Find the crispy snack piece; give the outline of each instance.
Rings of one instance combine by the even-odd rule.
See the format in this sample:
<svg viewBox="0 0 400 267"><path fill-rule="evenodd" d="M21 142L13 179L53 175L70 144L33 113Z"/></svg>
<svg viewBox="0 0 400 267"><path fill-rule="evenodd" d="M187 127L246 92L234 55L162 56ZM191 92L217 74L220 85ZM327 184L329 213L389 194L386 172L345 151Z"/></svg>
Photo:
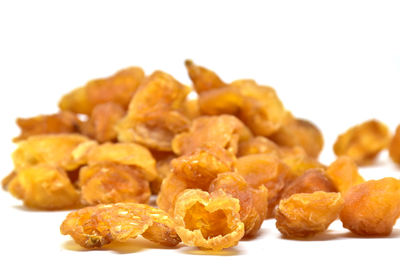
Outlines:
<svg viewBox="0 0 400 267"><path fill-rule="evenodd" d="M238 152L238 157L255 154L271 154L280 157L282 152L281 151L282 149L275 143L266 137L258 136L243 141L239 143Z"/></svg>
<svg viewBox="0 0 400 267"><path fill-rule="evenodd" d="M376 120L370 120L355 126L349 129L344 133L338 136L333 148L336 155L339 156L346 155L354 159L358 165L366 165L371 164L381 150L385 149L389 145L390 139L390 133L388 127L384 124Z"/></svg>
<svg viewBox="0 0 400 267"><path fill-rule="evenodd" d="M84 136L77 134L51 134L47 135L37 135L29 137L29 138L18 143L18 148L13 152L12 156L16 172L23 168L29 167L38 164L46 164L60 167L66 170L73 170L86 163L86 154L88 149L94 145L94 142Z"/></svg>
<svg viewBox="0 0 400 267"><path fill-rule="evenodd" d="M250 187L245 179L237 173L229 172L231 173L225 173L219 174L217 178L210 184L209 192L213 192L219 190L231 195L235 198L239 199L240 203L240 218L245 227L245 236L251 236L257 233L266 217L268 209L268 192L264 185L257 188Z"/></svg>
<svg viewBox="0 0 400 267"><path fill-rule="evenodd" d="M117 137L117 133L115 129L116 123L124 116L125 112L124 108L120 105L116 103L110 102L106 102L108 103L99 104L94 107L91 113L89 120L83 123L82 124L81 129L82 133L99 142L102 143L109 141L115 141Z"/></svg>
<svg viewBox="0 0 400 267"><path fill-rule="evenodd" d="M199 106L199 102L198 98L193 99L189 99L189 95L184 102L182 106L181 111L188 119L192 120L200 116L201 116Z"/></svg>
<svg viewBox="0 0 400 267"><path fill-rule="evenodd" d="M199 108L202 114L209 115L231 114L232 115L239 116L245 101L238 88L228 86L220 88L213 90L206 91L201 93L199 97Z"/></svg>
<svg viewBox="0 0 400 267"><path fill-rule="evenodd" d="M279 130L272 134L269 138L276 143L281 146L290 147L294 147L299 146L303 148L310 157L317 158L321 151L323 147L323 137L321 132L314 124L309 121L302 119L296 119L288 112L285 122Z"/></svg>
<svg viewBox="0 0 400 267"><path fill-rule="evenodd" d="M319 169L309 169L302 175L296 178L285 187L281 196L281 199L285 199L289 197L294 194L301 193L312 193L317 191L332 192L337 192L336 188L330 179L325 174L325 172Z"/></svg>
<svg viewBox="0 0 400 267"><path fill-rule="evenodd" d="M8 190L8 186L12 180L13 180L17 177L17 173L15 171L11 171L13 172L10 172L7 176L2 179L2 186L3 190Z"/></svg>
<svg viewBox="0 0 400 267"><path fill-rule="evenodd" d="M233 171L236 163L236 159L230 152L218 147L205 147L196 150L190 154L182 156L173 160L171 163L172 167L172 172L170 176L163 181L160 192L157 199L157 203L160 208L172 214L175 205L175 201L179 193L188 188L197 189L201 189L207 191L212 181L221 173Z"/></svg>
<svg viewBox="0 0 400 267"><path fill-rule="evenodd" d="M211 90L211 89L220 88L226 85L219 77L216 73L208 69L201 66L199 66L193 63L193 61L189 60L185 60L185 65L187 69L189 76L192 81L194 85L195 90L199 93L202 93Z"/></svg>
<svg viewBox="0 0 400 267"><path fill-rule="evenodd" d="M123 202L148 203L151 194L150 192L149 181L146 180L144 174L139 168L115 163L101 163L81 168L80 173L79 181L81 189L81 203L89 205Z"/></svg>
<svg viewBox="0 0 400 267"><path fill-rule="evenodd" d="M175 135L187 129L190 123L189 119L181 112L182 107L190 88L181 84L170 75L160 71L156 71L149 77L145 80L136 93L129 105L129 109L127 114L117 126L118 140L124 142L137 142L155 150L166 151L171 151L171 142Z"/></svg>
<svg viewBox="0 0 400 267"><path fill-rule="evenodd" d="M169 246L174 246L181 242L174 229L175 225L172 219L166 213L159 209L147 205L134 203L117 203L115 204L103 204L91 207L87 207L70 213L60 227L61 233L65 235L69 235L81 246L87 248L98 248L115 241L124 241L135 238L140 235L154 242Z"/></svg>
<svg viewBox="0 0 400 267"><path fill-rule="evenodd" d="M251 187L258 188L263 184L268 190L268 217L271 217L275 206L279 200L282 191L287 181L289 173L289 169L280 159L275 156L267 154L255 154L238 158L237 165L237 169L240 175L242 175Z"/></svg>
<svg viewBox="0 0 400 267"><path fill-rule="evenodd" d="M20 136L14 138L13 141L16 142L27 139L28 137L36 135L48 134L71 133L78 132L78 128L81 123L78 118L74 113L67 111L60 111L59 113L48 115L42 115L34 117L28 118L18 118L16 122L21 130Z"/></svg>
<svg viewBox="0 0 400 267"><path fill-rule="evenodd" d="M107 162L112 162L130 166L135 166L141 168L144 172L146 179L150 181L154 180L157 175L155 167L155 160L152 155L150 151L145 147L138 144L132 143L104 143L103 145L96 146L89 150L88 155L88 164L90 165Z"/></svg>
<svg viewBox="0 0 400 267"><path fill-rule="evenodd" d="M289 168L290 170L291 177L297 177L302 175L306 171L310 169L318 169L325 170L326 166L321 163L316 159L306 154L303 149L299 147L294 147L296 148L286 150L282 150L281 159Z"/></svg>
<svg viewBox="0 0 400 267"><path fill-rule="evenodd" d="M340 193L334 193L318 191L313 193L305 193L295 194L286 199L281 200L278 207L276 215L276 226L283 236L290 238L301 238L310 237L318 233L325 231L328 227L339 215L344 203Z"/></svg>
<svg viewBox="0 0 400 267"><path fill-rule="evenodd" d="M342 222L344 227L356 234L363 236L380 235L384 236L390 234L395 223L400 214L400 181L391 177L378 180L371 180L351 187L344 198L344 207L340 214L340 219Z"/></svg>
<svg viewBox="0 0 400 267"><path fill-rule="evenodd" d="M398 126L397 127L395 133L392 139L391 140L389 147L389 153L390 157L395 163L400 164L400 125Z"/></svg>
<svg viewBox="0 0 400 267"><path fill-rule="evenodd" d="M347 156L340 156L326 169L326 173L335 186L342 195L345 195L352 186L359 184L364 182L364 178L359 174L357 166L353 159Z"/></svg>
<svg viewBox="0 0 400 267"><path fill-rule="evenodd" d="M181 133L174 138L172 142L172 148L175 153L181 155L190 153L197 149L204 146L213 147L219 147L224 148L234 154L236 154L238 146L238 141L245 140L251 137L251 133L243 123L235 117L230 115L221 115L219 116L203 116L194 120L188 132Z"/></svg>
<svg viewBox="0 0 400 267"><path fill-rule="evenodd" d="M240 216L239 212L240 208L239 200L226 194L221 189L210 194L204 191L197 189L187 189L177 199L174 212L177 225L176 230L183 243L190 246L195 246L206 249L219 250L237 245L238 241L244 236L244 225L240 220Z"/></svg>
<svg viewBox="0 0 400 267"><path fill-rule="evenodd" d="M152 151L152 154L156 161L156 163L157 177L152 181L150 183L151 192L154 194L159 194L162 182L165 179L169 176L172 171L171 161L177 157L174 153L168 152Z"/></svg>
<svg viewBox="0 0 400 267"><path fill-rule="evenodd" d="M143 80L144 78L144 73L142 69L138 67L130 67L119 71L113 75L107 78L96 79L89 82L84 86L76 89L68 93L62 97L59 103L59 109L66 111L71 111L75 113L90 114L96 105L108 102L114 102L119 104L125 108L127 108L132 97Z"/></svg>
<svg viewBox="0 0 400 267"><path fill-rule="evenodd" d="M70 208L76 205L79 201L79 193L72 185L65 171L60 168L42 164L24 168L19 170L14 179L12 179L8 185L8 191L15 197L24 201L24 205L25 205L31 208L51 210Z"/></svg>

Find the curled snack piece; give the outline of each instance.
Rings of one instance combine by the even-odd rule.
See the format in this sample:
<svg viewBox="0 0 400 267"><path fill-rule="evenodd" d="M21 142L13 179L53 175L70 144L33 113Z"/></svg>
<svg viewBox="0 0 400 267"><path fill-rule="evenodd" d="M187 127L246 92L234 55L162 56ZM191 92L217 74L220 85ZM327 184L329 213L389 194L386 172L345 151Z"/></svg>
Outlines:
<svg viewBox="0 0 400 267"><path fill-rule="evenodd" d="M340 219L342 222L344 227L356 234L364 236L375 235L388 235L390 234L395 223L400 214L400 181L391 177L378 180L371 180L351 187L344 198L344 207L340 214Z"/></svg>
<svg viewBox="0 0 400 267"><path fill-rule="evenodd" d="M175 153L181 155L193 152L195 150L204 146L213 147L219 147L224 148L234 154L236 154L238 146L238 142L241 140L245 140L251 137L251 133L241 121L235 117L230 115L221 115L219 116L203 116L194 120L188 132L181 133L175 137L172 143L172 148Z"/></svg>
<svg viewBox="0 0 400 267"><path fill-rule="evenodd" d="M123 202L147 203L150 197L150 192L149 181L146 180L142 171L136 167L113 163L98 163L100 164L91 165L84 167L80 170L79 181L81 188L81 201L85 204L93 205L102 203L103 204Z"/></svg>
<svg viewBox="0 0 400 267"><path fill-rule="evenodd" d="M222 87L226 85L219 77L216 73L208 69L201 66L199 66L195 64L190 60L186 60L185 63L189 76L192 81L197 92L197 93L201 93L213 89Z"/></svg>
<svg viewBox="0 0 400 267"><path fill-rule="evenodd" d="M346 155L354 159L358 165L366 165L371 163L375 159L379 152L387 147L390 141L390 133L388 127L384 124L376 120L370 120L355 126L349 129L344 133L338 136L333 148L336 155L339 156Z"/></svg>
<svg viewBox="0 0 400 267"><path fill-rule="evenodd" d="M27 167L18 171L15 177L8 185L8 191L17 198L23 200L25 205L32 208L51 210L70 208L79 203L79 193L72 185L65 171L60 168L42 164L38 165Z"/></svg>
<svg viewBox="0 0 400 267"><path fill-rule="evenodd" d="M349 189L353 186L364 182L363 177L359 174L358 170L358 166L356 164L353 159L347 156L340 156L326 169L326 173L337 189L343 195L345 195Z"/></svg>
<svg viewBox="0 0 400 267"><path fill-rule="evenodd" d="M309 237L326 230L333 221L338 217L340 212L343 207L343 200L340 193L334 193L318 191L313 193L307 193L293 194L288 198L280 201L276 214L276 225L278 229L285 237L292 238L300 238Z"/></svg>
<svg viewBox="0 0 400 267"><path fill-rule="evenodd" d="M174 229L174 222L166 213L159 209L147 205L134 203L117 203L115 204L103 204L91 207L87 207L70 213L63 222L60 228L61 233L65 235L69 235L81 246L87 248L98 248L115 241L124 241L135 238L140 235L152 241L165 245L174 246L181 242Z"/></svg>
<svg viewBox="0 0 400 267"><path fill-rule="evenodd" d="M391 140L389 147L389 153L390 157L395 163L400 164L400 125L398 126L397 127L395 133L392 139Z"/></svg>
<svg viewBox="0 0 400 267"><path fill-rule="evenodd" d="M18 148L13 152L12 156L14 164L16 170L38 164L46 164L60 167L67 170L73 170L86 163L85 155L89 147L93 145L94 142L84 136L77 134L50 134L48 135L37 135L29 137L29 138L18 143Z"/></svg>
<svg viewBox="0 0 400 267"><path fill-rule="evenodd" d="M318 169L309 169L302 175L296 178L286 186L282 194L281 199L287 198L294 194L301 193L312 193L317 191L332 192L337 192L336 188L330 179L325 174L322 170Z"/></svg>
<svg viewBox="0 0 400 267"><path fill-rule="evenodd" d="M297 119L293 117L290 113L288 113L286 121L281 128L269 137L271 140L282 146L288 147L292 147L299 146L303 148L310 157L317 158L323 147L323 137L321 132L315 125L308 121L303 119Z"/></svg>
<svg viewBox="0 0 400 267"><path fill-rule="evenodd" d="M89 120L83 123L81 127L82 133L96 140L101 143L109 141L114 141L117 137L117 133L115 129L116 123L124 116L125 112L122 106L118 104L111 102L106 103L97 105L93 108Z"/></svg>
<svg viewBox="0 0 400 267"><path fill-rule="evenodd" d="M171 151L171 142L175 135L187 129L189 125L190 121L181 111L186 97L190 90L189 88L180 83L168 74L160 71L156 71L144 81L130 102L128 114L117 124L118 140L124 142L136 142L144 145L152 149L162 151Z"/></svg>
<svg viewBox="0 0 400 267"><path fill-rule="evenodd" d="M16 122L21 130L21 134L17 137L12 140L16 142L27 139L29 137L35 135L50 134L69 133L73 133L78 131L78 127L80 124L78 117L74 113L66 111L60 111L59 113L48 115L42 115L34 117L28 118L18 118Z"/></svg>
<svg viewBox="0 0 400 267"><path fill-rule="evenodd" d="M177 225L176 230L182 242L190 246L195 246L206 249L219 250L237 245L238 241L244 236L244 225L240 220L239 210L240 210L239 200L226 194L221 189L210 194L204 191L197 189L187 189L177 199L174 212Z"/></svg>
<svg viewBox="0 0 400 267"><path fill-rule="evenodd" d="M93 109L96 105L108 102L114 102L119 104L125 108L127 107L132 97L144 78L144 73L142 69L138 67L130 67L119 71L113 75L107 78L96 79L89 82L84 86L76 89L63 96L59 103L60 110L71 111L75 113L80 113L90 115Z"/></svg>
<svg viewBox="0 0 400 267"><path fill-rule="evenodd" d="M150 151L145 147L138 144L132 143L105 143L101 145L96 146L89 150L87 158L88 158L88 164L91 165L99 163L108 162L112 162L130 166L134 166L138 167L142 169L146 175L144 176L148 181L154 180L157 174L155 167L155 161Z"/></svg>
<svg viewBox="0 0 400 267"><path fill-rule="evenodd" d="M245 236L255 235L257 233L266 217L268 209L268 192L264 185L257 188L254 188L248 185L244 178L237 173L230 172L232 173L225 173L219 174L217 178L213 180L208 191L213 192L219 190L221 190L240 200L240 217L245 227Z"/></svg>

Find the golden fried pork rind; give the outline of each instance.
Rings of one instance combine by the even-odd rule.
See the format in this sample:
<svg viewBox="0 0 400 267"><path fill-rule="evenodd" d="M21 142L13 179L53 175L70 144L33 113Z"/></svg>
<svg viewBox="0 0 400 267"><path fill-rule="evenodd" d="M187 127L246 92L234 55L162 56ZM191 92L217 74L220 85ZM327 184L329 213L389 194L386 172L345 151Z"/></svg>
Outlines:
<svg viewBox="0 0 400 267"><path fill-rule="evenodd" d="M73 170L86 163L86 151L96 143L82 135L76 134L53 134L51 135L37 135L29 137L29 138L18 143L18 148L14 151L12 155L14 166L17 171L21 169L39 164L45 164L60 167L66 170Z"/></svg>
<svg viewBox="0 0 400 267"><path fill-rule="evenodd" d="M99 104L110 102L114 102L119 104L125 108L127 108L132 97L143 80L144 78L144 73L142 69L138 67L130 67L119 71L113 75L107 78L96 79L89 82L84 86L76 89L63 96L59 103L60 110L71 111L75 113L80 113L90 115L94 107Z"/></svg>
<svg viewBox="0 0 400 267"><path fill-rule="evenodd" d="M39 164L39 165L30 166L19 170L14 179L12 179L8 185L8 191L17 198L23 200L25 205L31 208L49 210L53 210L71 208L77 205L79 201L79 193L72 185L66 173L63 169L48 165Z"/></svg>
<svg viewBox="0 0 400 267"><path fill-rule="evenodd" d="M197 93L201 93L214 89L223 87L226 85L219 77L216 73L208 69L201 66L199 66L195 64L190 60L186 60L185 63L189 76L192 81L194 85L194 87L197 92Z"/></svg>
<svg viewBox="0 0 400 267"><path fill-rule="evenodd" d="M313 193L307 193L293 194L288 198L280 201L276 214L276 226L283 236L290 238L301 238L310 237L318 233L325 231L334 220L338 218L340 212L343 207L344 202L340 193L318 191Z"/></svg>
<svg viewBox="0 0 400 267"><path fill-rule="evenodd" d="M176 230L183 243L190 246L195 246L206 249L219 250L237 245L239 240L244 236L244 225L240 220L240 207L239 200L226 194L221 189L210 194L204 191L197 189L187 189L177 199L174 212L177 225Z"/></svg>
<svg viewBox="0 0 400 267"><path fill-rule="evenodd" d="M144 81L130 102L128 113L117 126L118 140L125 142L137 142L155 150L166 151L171 151L171 142L175 135L187 129L189 125L190 121L181 111L182 107L190 88L181 84L170 75L160 71L156 71Z"/></svg>
<svg viewBox="0 0 400 267"><path fill-rule="evenodd" d="M181 242L174 229L175 225L172 219L166 213L159 209L147 205L134 203L117 203L115 204L101 204L96 206L84 208L70 213L60 227L61 233L65 235L69 235L81 246L87 248L98 248L115 241L124 241L135 238L140 235L154 242L169 246L174 246Z"/></svg>
<svg viewBox="0 0 400 267"><path fill-rule="evenodd" d="M198 118L193 121L189 131L180 134L175 137L172 142L172 149L176 154L181 155L190 153L203 146L224 148L234 154L238 153L237 152L239 140L246 140L251 137L251 133L243 123L235 117L230 115L222 115L218 116L203 116Z"/></svg>
<svg viewBox="0 0 400 267"><path fill-rule="evenodd" d="M379 152L388 147L391 138L389 128L381 122L376 120L370 120L350 128L344 133L338 136L333 148L336 155L339 156L346 155L354 159L358 165L366 165L371 164L379 153Z"/></svg>

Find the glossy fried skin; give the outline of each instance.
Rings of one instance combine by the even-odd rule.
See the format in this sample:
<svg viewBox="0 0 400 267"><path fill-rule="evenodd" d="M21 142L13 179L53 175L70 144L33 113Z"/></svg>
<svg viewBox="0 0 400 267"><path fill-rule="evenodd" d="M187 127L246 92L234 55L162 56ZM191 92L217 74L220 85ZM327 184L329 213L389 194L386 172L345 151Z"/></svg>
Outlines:
<svg viewBox="0 0 400 267"><path fill-rule="evenodd" d="M238 155L239 157L253 154L272 154L278 157L280 157L281 153L281 149L277 144L265 137L259 136L257 136L241 142L239 144L238 151Z"/></svg>
<svg viewBox="0 0 400 267"><path fill-rule="evenodd" d="M268 192L264 185L257 188L253 188L247 184L246 180L237 173L229 172L231 173L225 173L219 174L217 178L210 184L209 192L213 192L219 190L231 195L235 198L239 199L240 203L240 218L245 227L245 236L251 236L257 233L266 217L268 209Z"/></svg>
<svg viewBox="0 0 400 267"><path fill-rule="evenodd" d="M96 206L84 208L70 213L61 225L60 230L62 234L69 235L81 246L87 248L98 248L115 241L124 241L135 238L140 235L154 242L169 246L174 246L181 242L174 229L175 225L172 219L166 213L159 209L147 205L134 203L117 203L115 204L101 204Z"/></svg>
<svg viewBox="0 0 400 267"><path fill-rule="evenodd" d="M400 125L398 126L397 127L395 133L392 139L391 140L389 147L389 153L390 157L395 163L400 164Z"/></svg>
<svg viewBox="0 0 400 267"><path fill-rule="evenodd" d="M276 215L276 225L279 231L287 238L303 238L310 237L318 233L325 231L334 220L338 217L344 202L340 193L335 193L318 191L313 193L308 193L292 194L289 198L281 200L278 207Z"/></svg>
<svg viewBox="0 0 400 267"><path fill-rule="evenodd" d="M56 167L41 164L24 168L18 171L15 178L11 180L8 186L8 191L15 197L24 201L24 205L32 208L48 210L53 210L71 208L75 206L79 201L79 193L73 186L64 170Z"/></svg>
<svg viewBox="0 0 400 267"><path fill-rule="evenodd" d="M244 99L239 90L240 89L230 86L220 88L203 92L199 96L199 108L202 114L207 115L212 115L229 114L239 116L241 110L244 105Z"/></svg>
<svg viewBox="0 0 400 267"><path fill-rule="evenodd" d="M102 143L109 141L115 141L117 137L117 133L115 129L116 123L125 115L125 111L121 105L111 102L100 104L95 106L92 111L89 120L83 123L82 124L81 129L82 133L99 142Z"/></svg>
<svg viewBox="0 0 400 267"><path fill-rule="evenodd" d="M173 211L176 199L179 193L188 188L208 190L211 182L221 173L234 171L236 160L234 156L230 152L218 147L204 147L186 155L174 159L171 163L172 167L172 172L169 177L163 180L159 194L157 199L157 203L160 208L170 213Z"/></svg>
<svg viewBox="0 0 400 267"><path fill-rule="evenodd" d="M237 167L239 174L243 176L249 185L255 188L259 188L263 184L268 190L268 217L271 217L273 211L275 206L279 200L282 191L287 181L289 173L288 167L278 158L272 155L264 154L255 154L238 158Z"/></svg>
<svg viewBox="0 0 400 267"><path fill-rule="evenodd" d="M299 146L303 148L310 157L317 158L321 151L323 147L323 137L321 132L314 124L309 121L302 119L296 119L291 115L287 115L287 120L281 128L269 137L269 138L280 146L291 147Z"/></svg>
<svg viewBox="0 0 400 267"><path fill-rule="evenodd" d="M181 133L174 138L172 142L172 148L175 153L179 155L187 154L192 152L198 148L205 146L212 147L216 147L224 148L233 154L237 154L238 142L242 140L245 140L251 137L251 133L240 120L233 116L229 115L221 115L219 116L201 116L193 121L188 132Z"/></svg>
<svg viewBox="0 0 400 267"><path fill-rule="evenodd" d="M281 196L281 200L287 198L294 194L301 193L312 193L317 191L332 192L338 192L331 180L325 174L322 170L318 169L309 169L302 175L296 178L285 187Z"/></svg>
<svg viewBox="0 0 400 267"><path fill-rule="evenodd" d="M400 214L400 181L394 178L385 178L378 180L371 180L351 187L344 198L344 207L340 214L340 219L342 222L344 227L356 234L363 236L380 235L385 236L390 234L395 223Z"/></svg>
<svg viewBox="0 0 400 267"><path fill-rule="evenodd" d="M123 202L147 203L151 195L150 191L149 182L144 177L144 175L140 169L130 166L113 163L101 163L84 167L80 170L79 181L81 189L81 203L89 205L103 204Z"/></svg>
<svg viewBox="0 0 400 267"><path fill-rule="evenodd" d="M144 81L130 102L128 113L117 126L118 140L124 142L136 142L144 145L152 149L162 151L171 151L171 142L175 135L187 129L191 121L183 114L182 108L187 96L191 89L180 83L168 74L160 71L156 71Z"/></svg>
<svg viewBox="0 0 400 267"><path fill-rule="evenodd" d="M112 162L130 166L135 166L140 168L144 171L145 177L148 181L154 180L157 175L155 167L155 160L152 155L150 151L145 147L138 144L132 143L104 143L104 144L96 146L89 150L87 158L88 158L88 164L90 165L107 162Z"/></svg>
<svg viewBox="0 0 400 267"><path fill-rule="evenodd" d="M216 73L208 69L201 66L199 66L195 64L190 60L186 60L185 63L189 76L193 83L195 90L200 94L207 91L212 90L210 89L220 88L226 85L219 77Z"/></svg>
<svg viewBox="0 0 400 267"><path fill-rule="evenodd" d="M240 220L240 216L239 212L240 208L239 200L226 194L221 190L215 191L210 194L199 189L187 189L177 199L174 212L177 225L176 230L183 243L189 246L195 246L206 249L219 250L237 245L238 241L244 236L244 225Z"/></svg>
<svg viewBox="0 0 400 267"><path fill-rule="evenodd" d="M349 129L344 133L338 136L333 148L336 155L339 156L346 155L354 159L358 165L366 165L371 164L381 150L385 149L389 145L390 139L390 133L388 127L384 124L376 120L370 120L355 126Z"/></svg>
<svg viewBox="0 0 400 267"><path fill-rule="evenodd" d="M60 111L59 113L48 115L42 115L34 117L28 118L18 118L16 122L21 130L20 136L14 138L13 141L16 142L27 139L28 137L36 135L49 134L69 133L73 133L78 132L78 127L80 124L78 117L74 113L67 111Z"/></svg>
<svg viewBox="0 0 400 267"><path fill-rule="evenodd" d="M66 111L71 111L75 113L80 113L90 115L94 107L99 104L110 102L119 103L124 109L128 107L129 102L144 78L144 73L142 69L138 67L130 67L119 71L113 75L107 78L96 79L89 82L84 86L76 89L68 93L62 97L59 103L59 109Z"/></svg>
<svg viewBox="0 0 400 267"><path fill-rule="evenodd" d="M301 175L306 171L310 169L318 169L325 170L326 166L321 163L316 159L307 155L307 154L303 152L304 150L300 148L299 150L296 146L296 148L284 151L283 152L280 157L282 161L283 162L289 167L291 176L293 177L297 177Z"/></svg>
<svg viewBox="0 0 400 267"><path fill-rule="evenodd" d="M342 195L345 195L352 186L359 184L364 182L364 178L360 175L358 171L358 167L352 158L345 156L340 156L326 169L326 173L335 186Z"/></svg>
<svg viewBox="0 0 400 267"><path fill-rule="evenodd" d="M29 137L29 138L18 143L18 148L13 152L12 156L15 168L17 171L20 169L38 164L46 164L60 167L66 170L73 170L87 162L84 156L87 148L94 144L87 137L76 134L49 134L47 135L37 135Z"/></svg>

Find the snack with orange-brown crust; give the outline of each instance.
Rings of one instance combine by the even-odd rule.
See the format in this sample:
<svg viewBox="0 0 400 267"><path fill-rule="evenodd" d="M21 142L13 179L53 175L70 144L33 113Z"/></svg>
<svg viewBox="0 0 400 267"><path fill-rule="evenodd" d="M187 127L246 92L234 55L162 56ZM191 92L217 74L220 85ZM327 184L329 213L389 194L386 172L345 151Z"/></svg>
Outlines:
<svg viewBox="0 0 400 267"><path fill-rule="evenodd" d="M309 169L302 175L296 178L288 184L282 192L281 199L287 198L294 194L301 193L312 193L317 191L332 192L337 192L336 188L330 179L326 176L325 172L319 169Z"/></svg>
<svg viewBox="0 0 400 267"><path fill-rule="evenodd" d="M137 142L155 150L166 151L171 151L171 142L175 135L187 129L189 125L190 121L181 110L187 95L191 89L182 84L166 73L160 71L156 71L144 81L130 102L128 112L124 118L117 124L118 140L124 142Z"/></svg>
<svg viewBox="0 0 400 267"><path fill-rule="evenodd" d="M95 146L89 150L87 156L89 165L98 164L96 163L112 162L130 166L135 166L140 168L144 171L145 177L148 181L154 180L157 175L155 167L155 160L152 155L150 151L145 147L141 145L133 143L105 143L101 145Z"/></svg>
<svg viewBox="0 0 400 267"><path fill-rule="evenodd" d="M389 147L389 155L390 157L395 163L400 164L400 125L398 126L397 127L395 133L391 140Z"/></svg>
<svg viewBox="0 0 400 267"><path fill-rule="evenodd" d="M12 179L8 185L8 191L15 197L24 201L24 205L32 208L48 210L53 210L71 208L77 205L79 201L79 193L72 185L65 171L59 168L48 165L40 164L18 170L14 179Z"/></svg>
<svg viewBox="0 0 400 267"><path fill-rule="evenodd" d="M116 103L110 102L106 102L108 103L99 104L94 107L91 113L89 120L83 123L82 124L81 129L82 133L99 142L102 143L109 141L115 141L117 137L117 133L115 129L116 123L124 116L125 112L122 106Z"/></svg>
<svg viewBox="0 0 400 267"><path fill-rule="evenodd" d="M45 164L60 167L66 170L73 170L86 163L86 158L85 156L88 149L94 145L94 142L82 135L76 134L50 134L46 135L37 135L29 137L29 138L18 143L18 147L12 154L15 170L17 170L38 164Z"/></svg>
<svg viewBox="0 0 400 267"><path fill-rule="evenodd" d="M339 156L334 162L330 164L326 170L326 173L337 189L343 195L345 195L349 189L353 186L364 182L364 178L360 175L358 171L358 167L352 158L345 156Z"/></svg>
<svg viewBox="0 0 400 267"><path fill-rule="evenodd" d="M294 118L290 113L288 113L284 124L276 132L272 134L269 138L277 144L281 146L290 147L294 147L299 146L303 148L309 156L317 158L323 147L323 137L321 132L314 124L307 120Z"/></svg>
<svg viewBox="0 0 400 267"><path fill-rule="evenodd" d="M74 113L67 111L61 111L55 114L37 116L29 118L18 118L16 122L21 130L20 136L14 138L13 141L16 142L27 139L28 137L36 135L50 134L73 133L78 132L78 128L81 123L78 118Z"/></svg>
<svg viewBox="0 0 400 267"><path fill-rule="evenodd" d="M339 156L346 155L354 159L358 165L366 165L371 164L378 154L389 145L390 139L390 133L388 127L380 121L374 120L370 120L350 128L344 133L338 136L333 148L336 155Z"/></svg>
<svg viewBox="0 0 400 267"><path fill-rule="evenodd" d="M144 78L144 73L142 69L138 67L130 67L119 71L113 75L107 78L96 79L89 82L84 86L76 89L68 93L62 97L59 103L60 110L71 111L75 113L90 114L96 105L109 102L114 102L120 104L124 109L128 107L129 102Z"/></svg>
<svg viewBox="0 0 400 267"><path fill-rule="evenodd" d="M235 117L230 115L221 115L219 116L201 116L193 121L189 131L180 134L175 137L172 142L172 148L175 153L181 155L193 152L195 150L204 146L212 147L216 146L222 148L224 148L234 154L236 154L239 140L245 140L251 137L251 133L241 121Z"/></svg>
<svg viewBox="0 0 400 267"><path fill-rule="evenodd" d="M303 238L310 237L318 233L325 231L334 220L338 217L344 202L340 193L318 191L313 193L308 193L292 194L289 198L281 200L277 209L276 216L276 226L283 236L290 238Z"/></svg>
<svg viewBox="0 0 400 267"><path fill-rule="evenodd" d="M154 242L169 246L174 246L181 242L174 229L175 225L172 219L166 213L159 209L147 205L134 203L117 203L115 204L102 204L92 207L88 207L72 212L66 218L60 228L61 233L65 235L69 235L81 246L87 248L98 248L115 241L124 241L135 238L140 235Z"/></svg>
<svg viewBox="0 0 400 267"><path fill-rule="evenodd" d="M199 189L187 189L177 199L174 212L177 225L176 231L184 244L191 246L195 246L206 249L219 250L237 245L239 240L244 236L244 225L240 220L240 207L239 200L226 194L221 190L215 191L210 194Z"/></svg>
<svg viewBox="0 0 400 267"><path fill-rule="evenodd" d="M267 154L255 154L238 158L237 165L237 170L245 179L249 185L255 188L259 188L259 186L264 185L268 190L268 217L271 217L273 211L275 206L279 200L282 191L287 181L289 173L289 169L280 159L275 156Z"/></svg>
<svg viewBox="0 0 400 267"><path fill-rule="evenodd" d="M340 214L340 219L342 222L344 227L356 234L363 236L380 235L384 236L390 234L395 223L400 214L400 180L389 177L378 180L371 180L351 187L344 198L344 207Z"/></svg>
<svg viewBox="0 0 400 267"><path fill-rule="evenodd" d="M194 87L199 94L213 89L220 88L226 85L220 78L216 73L204 67L196 65L190 60L185 60L185 65L187 69L189 76L192 81L194 85Z"/></svg>
<svg viewBox="0 0 400 267"><path fill-rule="evenodd" d="M219 174L217 178L210 184L209 192L221 190L240 200L240 217L245 227L245 236L251 236L257 233L266 217L268 209L268 191L263 184L257 188L253 188L247 184L246 180L237 173L232 172L226 173Z"/></svg>
<svg viewBox="0 0 400 267"><path fill-rule="evenodd" d="M81 203L89 205L123 202L148 203L151 194L150 191L149 182L145 178L143 172L137 167L113 163L101 163L84 167L80 170L79 181L81 189Z"/></svg>

